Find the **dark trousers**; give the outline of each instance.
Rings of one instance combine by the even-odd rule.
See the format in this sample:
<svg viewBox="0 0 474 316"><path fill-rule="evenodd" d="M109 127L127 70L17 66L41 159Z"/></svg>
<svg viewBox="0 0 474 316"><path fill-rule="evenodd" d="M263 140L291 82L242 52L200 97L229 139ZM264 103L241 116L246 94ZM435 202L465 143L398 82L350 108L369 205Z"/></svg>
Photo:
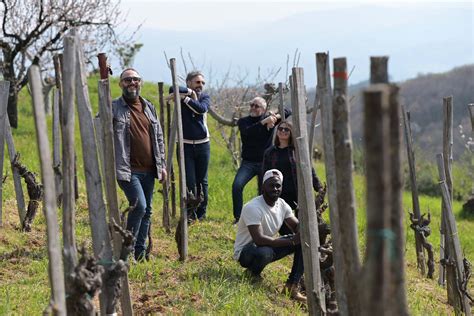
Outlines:
<svg viewBox="0 0 474 316"><path fill-rule="evenodd" d="M232 187L233 211L234 217L237 221L240 217L243 205L243 191L245 186L253 177L258 176L258 195L261 191L261 184L263 176L262 173L262 162L253 162L242 160L241 164L234 179Z"/></svg>
<svg viewBox="0 0 474 316"><path fill-rule="evenodd" d="M294 253L294 258L290 274L288 278L288 283L295 284L299 282L304 272L303 259L302 254L301 245L280 247L258 246L253 242L246 245L242 250L240 254L239 261L242 267L248 268L254 275L259 275L268 264ZM286 236L281 238L287 238Z"/></svg>
<svg viewBox="0 0 474 316"><path fill-rule="evenodd" d="M145 254L146 246L146 241L148 234L152 212L152 201L155 178L155 172L132 172L130 182L121 180L117 182L125 194L130 205L136 205L134 209L128 213L127 222L127 229L133 233L135 237L135 245L134 249L135 259L138 259Z"/></svg>
<svg viewBox="0 0 474 316"><path fill-rule="evenodd" d="M210 141L202 144L184 144L184 154L186 178L186 183L187 189L192 191L195 195L202 187L202 191L204 199L196 209L188 209L188 216L194 219L202 219L206 217L206 212L208 201L208 167L210 159Z"/></svg>

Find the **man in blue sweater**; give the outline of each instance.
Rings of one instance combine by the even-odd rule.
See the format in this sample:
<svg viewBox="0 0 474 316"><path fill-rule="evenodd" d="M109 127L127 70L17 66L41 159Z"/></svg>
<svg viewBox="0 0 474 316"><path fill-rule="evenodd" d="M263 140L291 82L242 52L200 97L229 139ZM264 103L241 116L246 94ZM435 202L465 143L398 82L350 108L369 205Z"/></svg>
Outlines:
<svg viewBox="0 0 474 316"><path fill-rule="evenodd" d="M203 92L205 82L203 74L198 71L194 71L187 74L186 82L188 90L188 94L180 94L181 98L181 104L184 150L184 154L186 178L186 185L197 197L202 193L204 199L196 209L188 209L188 217L189 221L202 220L206 218L206 212L208 200L208 168L210 157L210 140L209 133L206 121L206 115L210 105L210 99L209 95Z"/></svg>
<svg viewBox="0 0 474 316"><path fill-rule="evenodd" d="M274 127L279 118L279 114L274 114L270 112L266 114L267 103L262 97L256 97L249 102L250 107L249 115L239 119L237 123L240 132L242 145L242 161L233 182L232 189L234 223L237 223L240 217L243 204L243 198L242 194L245 186L253 177L258 176L258 195L261 191L262 175L262 164L264 151L271 145L271 139ZM285 111L287 117L290 113Z"/></svg>

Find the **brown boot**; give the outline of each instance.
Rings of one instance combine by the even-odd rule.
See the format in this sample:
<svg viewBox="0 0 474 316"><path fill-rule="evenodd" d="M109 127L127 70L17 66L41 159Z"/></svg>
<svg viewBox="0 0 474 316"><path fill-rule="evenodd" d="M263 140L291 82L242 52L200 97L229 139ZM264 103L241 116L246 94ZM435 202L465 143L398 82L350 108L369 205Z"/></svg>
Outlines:
<svg viewBox="0 0 474 316"><path fill-rule="evenodd" d="M300 293L299 289L298 284L294 284L290 283L287 282L284 287L282 293L290 296L290 298L297 301L306 303L307 301L307 297Z"/></svg>

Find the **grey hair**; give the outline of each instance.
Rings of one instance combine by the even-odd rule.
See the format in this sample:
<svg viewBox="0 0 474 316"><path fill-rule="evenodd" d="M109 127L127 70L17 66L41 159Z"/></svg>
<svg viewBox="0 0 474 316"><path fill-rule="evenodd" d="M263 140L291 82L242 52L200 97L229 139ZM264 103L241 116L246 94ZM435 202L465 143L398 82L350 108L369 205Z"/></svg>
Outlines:
<svg viewBox="0 0 474 316"><path fill-rule="evenodd" d="M121 73L119 78L122 79L123 75L126 71L133 71L140 75L139 72L134 68L130 67L125 69L121 72Z"/></svg>
<svg viewBox="0 0 474 316"><path fill-rule="evenodd" d="M249 104L256 104L264 109L268 108L267 107L267 103L265 99L261 97L256 97L252 99Z"/></svg>
<svg viewBox="0 0 474 316"><path fill-rule="evenodd" d="M200 76L204 77L203 73L200 71L192 71L188 73L186 77L186 82L193 80L195 77Z"/></svg>

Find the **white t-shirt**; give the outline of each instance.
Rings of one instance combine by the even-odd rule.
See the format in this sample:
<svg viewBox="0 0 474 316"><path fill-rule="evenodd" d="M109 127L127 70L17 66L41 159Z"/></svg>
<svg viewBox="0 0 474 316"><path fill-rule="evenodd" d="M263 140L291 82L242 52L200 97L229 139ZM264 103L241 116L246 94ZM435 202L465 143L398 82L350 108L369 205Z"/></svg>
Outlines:
<svg viewBox="0 0 474 316"><path fill-rule="evenodd" d="M283 224L285 218L294 217L292 209L283 199L279 198L273 207L268 205L265 201L262 195L261 195L246 203L243 208L240 219L238 223L238 228L234 245L234 259L238 260L243 247L252 241L252 238L248 229L247 226L254 225L261 225L264 235L272 237L276 234Z"/></svg>

